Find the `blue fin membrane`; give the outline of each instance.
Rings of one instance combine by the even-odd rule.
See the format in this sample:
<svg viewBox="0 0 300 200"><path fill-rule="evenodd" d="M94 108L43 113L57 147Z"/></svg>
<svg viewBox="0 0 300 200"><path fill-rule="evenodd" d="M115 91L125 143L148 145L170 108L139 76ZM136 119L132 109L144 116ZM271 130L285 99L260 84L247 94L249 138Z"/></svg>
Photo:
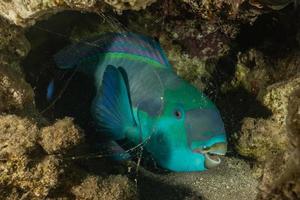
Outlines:
<svg viewBox="0 0 300 200"><path fill-rule="evenodd" d="M46 97L47 101L51 101L53 98L55 86L54 85L54 80L52 79L49 83L47 89Z"/></svg>
<svg viewBox="0 0 300 200"><path fill-rule="evenodd" d="M136 125L133 115L130 100L126 83L120 71L116 67L109 65L111 66L107 66L103 76L102 84L92 104L91 112L95 120L98 127L103 130L107 133L109 133L112 139L116 140L125 139L125 132L126 128L133 127Z"/></svg>

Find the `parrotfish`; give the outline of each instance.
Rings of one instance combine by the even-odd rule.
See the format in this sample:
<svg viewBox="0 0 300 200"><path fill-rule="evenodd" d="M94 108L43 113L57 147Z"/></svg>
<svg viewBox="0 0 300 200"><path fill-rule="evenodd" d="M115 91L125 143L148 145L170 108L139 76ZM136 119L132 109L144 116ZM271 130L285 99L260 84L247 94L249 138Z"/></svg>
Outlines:
<svg viewBox="0 0 300 200"><path fill-rule="evenodd" d="M168 170L180 172L197 171L202 171L217 166L221 161L220 156L225 155L227 147L226 133L222 119L216 106L205 94L183 79L178 76L172 67L158 41L150 37L133 33L108 33L65 47L54 56L55 61L60 69L75 69L93 78L96 94L91 104L91 113L98 129L108 135L115 142L127 140L133 146L143 144L145 150L149 152L159 166Z"/></svg>

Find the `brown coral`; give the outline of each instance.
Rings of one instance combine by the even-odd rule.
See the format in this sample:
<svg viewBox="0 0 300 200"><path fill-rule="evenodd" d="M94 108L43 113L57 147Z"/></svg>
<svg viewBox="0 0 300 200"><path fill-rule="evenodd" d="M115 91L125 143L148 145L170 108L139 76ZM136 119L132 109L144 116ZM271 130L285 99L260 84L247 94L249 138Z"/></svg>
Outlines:
<svg viewBox="0 0 300 200"><path fill-rule="evenodd" d="M288 133L287 118L288 114L289 98L293 92L299 87L300 83L300 77L295 77L287 81L285 81L271 85L263 92L260 95L261 100L265 106L271 110L273 114L269 119L245 119L241 131L242 133L239 139L238 146L239 152L243 155L253 157L261 161L265 161L267 158L273 154L281 153L287 150L289 146Z"/></svg>
<svg viewBox="0 0 300 200"><path fill-rule="evenodd" d="M299 118L299 95L300 77L297 76L285 81L271 85L263 92L258 96L264 104L272 111L273 115L268 119L256 119L246 118L243 122L241 133L237 147L240 154L254 158L262 163L262 182L260 186L261 192L259 198L264 199L282 199L280 198L297 199L299 196L299 192L297 188L299 187L299 175L298 170L300 165L299 154L300 149L299 142Z"/></svg>
<svg viewBox="0 0 300 200"><path fill-rule="evenodd" d="M0 15L15 24L21 26L28 26L33 24L41 18L59 11L72 9L77 10L95 12L97 13L102 12L104 7L109 4L114 8L119 11L127 10L129 9L138 10L146 8L149 5L156 1L154 0L143 1L141 0L133 0L129 1L119 0L107 0L103 1L89 0L57 0L41 1L37 0L29 1L17 1L0 1Z"/></svg>
<svg viewBox="0 0 300 200"><path fill-rule="evenodd" d="M59 166L59 161L57 158L50 156L44 157L42 151L36 143L38 136L39 130L35 124L25 118L23 119L14 115L0 116L0 132L1 150L0 155L1 159L0 168L0 183L1 187L9 186L21 189L26 193L27 191L29 196L42 198L46 196L50 190L58 184L58 178L60 173Z"/></svg>
<svg viewBox="0 0 300 200"><path fill-rule="evenodd" d="M269 63L267 58L265 58L263 53L255 49L251 49L244 53L238 53L237 57L238 57L235 74L235 79L232 80L231 84L235 86L241 85L250 93L257 95L260 91L265 89L267 86L273 82L274 71Z"/></svg>
<svg viewBox="0 0 300 200"><path fill-rule="evenodd" d="M103 0L108 4L109 4L115 8L116 10L121 11L130 9L135 10L145 9L148 6L157 1L155 0L121 0Z"/></svg>
<svg viewBox="0 0 300 200"><path fill-rule="evenodd" d="M134 189L133 190L134 186L126 177L119 175L115 176L109 176L108 178L104 178L104 179L94 176L88 176L84 179L80 185L76 186L74 186L71 190L74 195L79 199L84 199L107 200L120 200L118 199L127 200L132 200L137 199L136 193Z"/></svg>
<svg viewBox="0 0 300 200"><path fill-rule="evenodd" d="M300 199L300 170L299 172L300 164L300 111L300 89L297 89L289 96L288 113L286 121L289 139L289 147L287 151L283 152L280 156L276 157L273 161L268 163L264 171L264 175L262 181L260 198L265 199ZM279 165L278 160L282 160Z"/></svg>
<svg viewBox="0 0 300 200"><path fill-rule="evenodd" d="M33 106L34 102L33 98L34 96L31 86L27 83L25 81L23 77L19 73L9 69L10 68L6 67L0 65L0 113L3 112L19 112L31 106Z"/></svg>
<svg viewBox="0 0 300 200"><path fill-rule="evenodd" d="M43 148L48 154L52 154L63 153L81 143L83 139L83 134L81 130L74 125L73 120L74 119L69 118L65 118L61 120L59 120L51 126L46 127L42 128L40 138L41 138L39 143L40 143Z"/></svg>
<svg viewBox="0 0 300 200"><path fill-rule="evenodd" d="M282 152L282 151L286 150L288 143L287 136L283 133L278 133L279 126L271 120L257 119L249 118L245 118L242 123L243 124L241 130L242 133L239 139L237 146L238 152L242 155L254 158L259 161L265 161L269 159L274 153Z"/></svg>
<svg viewBox="0 0 300 200"><path fill-rule="evenodd" d="M130 180L123 176L111 176L107 178L103 177L90 176L84 171L77 170L75 166L67 170L68 163L59 155L47 155L47 153L63 153L82 142L82 134L75 126L70 118L57 121L53 126L46 127L41 130L31 121L25 118L21 118L14 115L7 115L5 116L0 116L0 189L0 195L1 199L27 198L28 199L42 199L50 195L50 191L60 188L70 189L69 193L73 193L79 199L134 199L136 192ZM87 176L80 186L75 186L77 181L83 176ZM67 174L73 174L72 178Z"/></svg>

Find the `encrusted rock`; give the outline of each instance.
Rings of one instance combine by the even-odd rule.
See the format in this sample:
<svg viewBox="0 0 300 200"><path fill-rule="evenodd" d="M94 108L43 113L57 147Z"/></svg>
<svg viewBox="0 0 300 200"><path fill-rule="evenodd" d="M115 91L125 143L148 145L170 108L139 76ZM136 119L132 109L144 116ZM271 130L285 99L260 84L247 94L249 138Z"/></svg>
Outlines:
<svg viewBox="0 0 300 200"><path fill-rule="evenodd" d="M136 191L134 185L127 177L119 175L115 175L117 176L110 176L107 178L102 178L94 176L88 176L84 179L80 185L76 186L75 186L71 189L72 193L76 196L77 199L84 199L107 200L120 200L118 199L127 200L132 200L137 199L137 196Z"/></svg>
<svg viewBox="0 0 300 200"><path fill-rule="evenodd" d="M215 0L211 1L205 0L201 1L197 0L181 0L184 2L190 5L193 11L200 15L204 18L210 19L215 18L218 16L223 8L228 8L227 14L230 16L235 16L238 12L240 7L245 0Z"/></svg>
<svg viewBox="0 0 300 200"><path fill-rule="evenodd" d="M299 173L300 159L299 130L299 107L300 103L299 103L300 75L296 76L288 80L277 83L267 87L265 91L260 93L259 98L266 107L272 111L273 115L267 119L256 119L248 118L244 119L237 147L240 154L254 158L260 162L262 181L260 188L261 192L258 198L265 199L296 199L300 197L299 184Z"/></svg>
<svg viewBox="0 0 300 200"><path fill-rule="evenodd" d="M76 128L73 122L69 117L58 121L53 125L40 129L30 120L13 115L0 116L0 199L17 199L21 198L28 199L43 199L49 196L55 197L55 195L61 196L61 193L49 193L58 188L64 191L63 195L67 196L72 193L79 199L126 199L131 200L136 198L136 189L133 184L127 177L119 175L106 177L96 176L89 176L84 170L78 170L77 166L73 164L70 169L69 162L59 155L47 155L53 153L57 153L62 154L73 148L81 142L83 136L80 130ZM80 185L76 185L82 177L86 177Z"/></svg>
<svg viewBox="0 0 300 200"><path fill-rule="evenodd" d="M238 152L242 155L254 158L259 161L265 161L268 159L275 153L284 151L287 147L288 143L288 137L283 133L279 133L280 126L271 120L257 119L249 118L245 118L242 123L243 124L241 130L242 134L240 138L237 146Z"/></svg>
<svg viewBox="0 0 300 200"><path fill-rule="evenodd" d="M263 8L270 8L274 10L279 10L284 8L291 3L295 3L295 1L293 0L249 0L249 4L260 9Z"/></svg>
<svg viewBox="0 0 300 200"><path fill-rule="evenodd" d="M263 104L269 108L272 112L273 113L272 120L274 120L274 122L279 124L282 128L286 128L286 122L288 114L288 106L289 98L294 91L300 87L300 75L298 74L297 76L292 78L287 81L280 82L272 85L268 87L266 91L261 94L260 93L260 98Z"/></svg>
<svg viewBox="0 0 300 200"><path fill-rule="evenodd" d="M68 150L75 147L77 145L83 141L83 132L73 123L73 119L69 118L65 118L57 121L57 122L50 126L42 128L40 138L40 142L39 142L45 151L49 154L61 153L65 153Z"/></svg>
<svg viewBox="0 0 300 200"><path fill-rule="evenodd" d="M155 0L103 0L108 4L109 4L115 8L116 10L121 11L130 9L133 10L137 10L144 9L148 6L157 1Z"/></svg>
<svg viewBox="0 0 300 200"><path fill-rule="evenodd" d="M21 189L31 197L37 197L41 198L47 196L48 192L58 184L58 179L60 172L58 159L50 156L45 157L41 148L37 145L37 141L39 130L35 124L27 119L18 117L13 115L0 116L0 187L6 187L8 186Z"/></svg>
<svg viewBox="0 0 300 200"><path fill-rule="evenodd" d="M270 86L263 92L259 95L262 102L266 107L272 111L273 115L268 119L253 119L249 118L244 120L241 131L242 133L239 139L238 146L239 152L243 155L256 158L257 160L264 161L270 156L277 153L283 152L288 149L289 144L288 135L287 117L288 115L289 98L294 90L300 87L300 77L298 76L293 78L288 81L277 83Z"/></svg>
<svg viewBox="0 0 300 200"><path fill-rule="evenodd" d="M299 172L300 164L300 102L300 88L289 95L288 99L288 112L287 116L286 121L287 132L289 140L289 145L287 149L279 155L274 158L273 160L268 162L265 167L262 182L260 187L261 191L259 198L264 199L289 199L291 200L300 198L300 170Z"/></svg>
<svg viewBox="0 0 300 200"><path fill-rule="evenodd" d="M34 95L31 87L25 80L19 65L20 59L27 55L31 46L25 37L21 29L13 25L9 24L7 20L0 18L0 112L14 113L18 113L27 108L33 105L33 99Z"/></svg>
<svg viewBox="0 0 300 200"><path fill-rule="evenodd" d="M231 84L235 87L237 87L241 85L248 91L253 94L256 95L262 90L266 88L270 83L272 83L274 71L271 67L267 60L264 56L262 52L259 51L254 49L250 49L250 50L242 54L243 53L238 53L238 57L235 74L235 79L232 80Z"/></svg>
<svg viewBox="0 0 300 200"><path fill-rule="evenodd" d="M127 9L138 10L143 9L154 2L156 0L149 0L145 1L141 0L132 0L128 1L122 0L107 0L103 1L91 0L52 0L44 1L36 0L28 1L30 0L23 1L13 0L11 1L0 1L0 15L8 20L13 23L20 26L29 26L34 24L38 20L51 14L54 14L61 11L73 9L74 10L81 10L81 11L101 13L106 5L110 5L118 11L129 10Z"/></svg>
<svg viewBox="0 0 300 200"><path fill-rule="evenodd" d="M19 112L28 107L32 106L34 101L33 99L34 95L31 87L24 79L19 73L13 70L9 69L9 67L0 65L0 113L3 112L8 112L10 113L15 112Z"/></svg>
<svg viewBox="0 0 300 200"><path fill-rule="evenodd" d="M20 159L25 156L26 156L31 152L33 152L36 148L35 144L38 136L38 130L37 126L26 118L23 119L14 115L8 115L4 116L0 116L0 146L1 148L0 155L2 159L7 159L8 157L16 159Z"/></svg>

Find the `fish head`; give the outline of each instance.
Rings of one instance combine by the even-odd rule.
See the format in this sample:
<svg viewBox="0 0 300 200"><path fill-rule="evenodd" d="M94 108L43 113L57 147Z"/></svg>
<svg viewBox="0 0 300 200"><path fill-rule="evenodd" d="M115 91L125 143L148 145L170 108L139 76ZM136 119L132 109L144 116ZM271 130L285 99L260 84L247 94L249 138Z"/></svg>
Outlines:
<svg viewBox="0 0 300 200"><path fill-rule="evenodd" d="M160 149L158 153L161 157L161 165L174 171L200 171L215 167L221 163L220 155L221 156L225 155L227 148L227 142L225 128L220 114L213 102L200 91L188 83L182 80L183 81L174 88L166 88L164 98L164 109L162 113L157 119L157 132L156 136L161 143L157 142L154 149ZM160 159L159 155L158 160Z"/></svg>

